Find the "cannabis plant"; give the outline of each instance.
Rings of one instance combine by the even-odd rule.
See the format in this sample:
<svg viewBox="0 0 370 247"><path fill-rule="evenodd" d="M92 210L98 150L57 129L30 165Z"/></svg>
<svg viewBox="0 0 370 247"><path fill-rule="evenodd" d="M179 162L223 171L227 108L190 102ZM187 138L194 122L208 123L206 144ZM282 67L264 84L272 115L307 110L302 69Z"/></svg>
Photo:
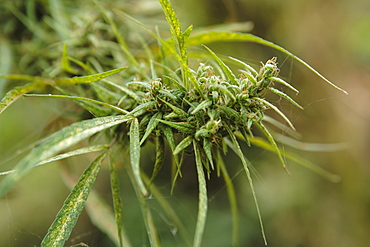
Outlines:
<svg viewBox="0 0 370 247"><path fill-rule="evenodd" d="M236 194L229 171L231 164L224 161L225 154L230 150L238 156L250 187L260 223L263 240L267 244L248 159L240 143L258 146L276 154L283 168L289 174L285 159L290 159L331 180L337 177L293 154L280 149L269 126L286 129L285 124L294 132L294 126L282 110L268 100L268 95L274 94L299 108L303 109L291 96L299 91L280 77L277 59L273 57L256 68L237 58L219 56L205 45L215 42L254 42L275 48L297 60L332 86L342 91L303 61L281 47L248 33L214 32L192 32L192 25L182 32L177 16L168 0L159 1L170 28L170 37L162 30L156 30L119 9L112 12L96 1L91 9L96 11L92 22L85 16L78 15L70 20L61 20L63 14L54 8L54 29L62 39L68 35L61 25L72 27L73 38L64 42L62 53L54 58L55 66L42 76L18 74L3 74L0 78L18 81L27 81L28 83L11 89L0 102L0 113L6 109L20 97L42 97L73 101L84 109L88 114L79 114L76 122L57 131L37 142L28 153L12 170L0 173L4 176L0 184L0 196L2 197L33 168L70 157L93 152L100 153L79 178L41 243L41 246L62 246L69 237L89 195L104 160L109 164L116 230L110 237L119 246L130 246L130 238L124 231L125 220L122 216L121 194L119 183L119 172L126 172L135 190L141 209L150 246L162 246L151 210L145 198L152 197L158 201L167 217L179 232L178 237L183 245L201 246L207 215L208 200L207 191L207 181L213 173L224 178L230 203L233 222L233 233L230 241L234 247L238 245L239 219ZM189 176L182 167L189 154L194 156L199 195L197 220L193 237L189 234L174 210L163 197L156 186L156 178L163 166L171 166L171 187L167 190L173 192L179 177ZM150 167L143 167L140 161L142 148L149 143L155 144L155 163ZM131 32L135 37L122 33L115 21L124 20L126 31ZM75 149L74 145L88 138L91 145ZM171 151L172 163L165 159L166 147ZM276 111L276 120L266 115L269 110ZM38 34L46 35L47 30L37 29ZM199 47L190 56L188 50L193 47ZM63 2L51 1L60 7ZM62 73L73 76L53 76ZM43 65L48 60L43 55L39 61L45 58ZM255 136L256 130L264 136ZM35 30L29 19L27 24ZM137 43L142 47L138 52ZM104 226L98 225L105 232Z"/></svg>

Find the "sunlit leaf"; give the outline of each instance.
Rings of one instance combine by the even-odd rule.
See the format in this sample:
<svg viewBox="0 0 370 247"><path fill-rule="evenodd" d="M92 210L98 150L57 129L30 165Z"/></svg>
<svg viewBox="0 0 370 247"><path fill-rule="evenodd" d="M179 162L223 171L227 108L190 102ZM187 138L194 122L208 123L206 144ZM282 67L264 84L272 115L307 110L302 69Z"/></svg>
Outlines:
<svg viewBox="0 0 370 247"><path fill-rule="evenodd" d="M231 84L236 85L238 85L236 77L229 67L210 49L207 46L203 45L213 57L217 62L220 66L222 70L225 74L228 80L229 79L231 82Z"/></svg>
<svg viewBox="0 0 370 247"><path fill-rule="evenodd" d="M200 247L201 245L204 230L207 216L208 204L208 200L206 183L205 176L203 169L203 166L201 160L201 155L198 145L197 147L197 143L194 139L193 141L193 145L195 156L196 166L198 177L199 198L198 201L198 211L197 220L194 238L193 247Z"/></svg>
<svg viewBox="0 0 370 247"><path fill-rule="evenodd" d="M274 110L277 113L284 119L293 130L295 130L295 128L289 119L275 106L266 100L262 98L258 97L253 98L263 103L267 106Z"/></svg>
<svg viewBox="0 0 370 247"><path fill-rule="evenodd" d="M103 153L90 165L82 175L70 194L65 201L63 206L56 217L55 221L53 223L50 227L47 234L42 241L41 246L53 246L57 247L60 246L64 246L65 241L68 240L73 228L75 225L87 199L91 189L94 183L101 166L101 162L107 154Z"/></svg>
<svg viewBox="0 0 370 247"><path fill-rule="evenodd" d="M106 150L108 147L108 145L94 145L96 146L92 146L86 147L62 154L55 156L49 159L43 160L43 161L39 163L34 165L34 167L40 166L49 163L60 160L64 159L78 155L94 152ZM6 175L15 172L15 170L9 170L11 171L1 172L0 175Z"/></svg>
<svg viewBox="0 0 370 247"><path fill-rule="evenodd" d="M173 153L174 155L178 154L192 143L193 139L193 137L192 136L188 136L182 140L176 147Z"/></svg>
<svg viewBox="0 0 370 247"><path fill-rule="evenodd" d="M75 123L60 130L45 138L43 142L37 146L15 166L14 170L16 171L6 176L0 183L0 198L4 196L12 187L17 182L33 168L35 164L37 164L52 157L59 152L96 133L113 126L120 124L129 120L131 118L120 115L118 116L112 116L90 119Z"/></svg>
<svg viewBox="0 0 370 247"><path fill-rule="evenodd" d="M156 156L152 174L150 181L151 183L155 178L162 167L164 160L164 151L165 147L164 138L163 136L158 136L156 139Z"/></svg>
<svg viewBox="0 0 370 247"><path fill-rule="evenodd" d="M139 127L139 123L137 118L136 118L131 122L130 129L130 158L132 170L137 183L140 190L143 195L147 195L149 193L148 192L141 178L140 171L140 142Z"/></svg>
<svg viewBox="0 0 370 247"><path fill-rule="evenodd" d="M290 97L283 92L282 92L279 90L275 88L269 87L268 88L269 90L274 93L284 98L294 105L302 110L305 109L300 105Z"/></svg>

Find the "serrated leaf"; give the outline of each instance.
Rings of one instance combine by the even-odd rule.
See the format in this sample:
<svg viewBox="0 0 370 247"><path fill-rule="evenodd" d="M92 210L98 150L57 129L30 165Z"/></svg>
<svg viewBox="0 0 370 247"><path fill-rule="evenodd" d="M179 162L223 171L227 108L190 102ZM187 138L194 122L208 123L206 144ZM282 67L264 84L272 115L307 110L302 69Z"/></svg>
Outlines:
<svg viewBox="0 0 370 247"><path fill-rule="evenodd" d="M162 117L162 113L160 112L156 112L151 118L146 128L146 130L140 142L140 145L142 145L146 139L158 125L159 123L158 119L161 119Z"/></svg>
<svg viewBox="0 0 370 247"><path fill-rule="evenodd" d="M256 100L257 100L263 103L267 106L274 110L277 113L284 119L293 130L295 130L295 128L289 119L275 106L269 102L264 99L257 97L252 98Z"/></svg>
<svg viewBox="0 0 370 247"><path fill-rule="evenodd" d="M165 125L162 125L161 128L171 149L172 153L173 153L176 147L175 145L174 134L172 130L169 126ZM175 162L177 169L177 174L181 176L179 177L182 177L181 168L180 170L181 166L177 155L173 155L173 158ZM171 191L173 188L172 186L172 188Z"/></svg>
<svg viewBox="0 0 370 247"><path fill-rule="evenodd" d="M57 215L55 220L49 229L47 234L42 241L41 246L49 247L50 246L56 247L60 246L64 246L65 241L68 240L73 228L75 225L87 199L91 189L94 183L101 166L101 162L107 154L103 153L90 165L82 175L70 194L65 201L63 206Z"/></svg>
<svg viewBox="0 0 370 247"><path fill-rule="evenodd" d="M291 85L290 84L286 82L282 79L278 77L270 77L269 79L271 80L279 83L282 84L287 87L294 91L294 92L299 93L299 91Z"/></svg>
<svg viewBox="0 0 370 247"><path fill-rule="evenodd" d="M147 108L151 108L155 106L156 104L156 102L154 101L150 101L139 105L130 112L127 114L135 117L137 117L146 112L147 110Z"/></svg>
<svg viewBox="0 0 370 247"><path fill-rule="evenodd" d="M236 58L229 56L230 59L236 62L237 62L247 68L249 71L253 76L257 76L258 74L258 72L252 67L248 64Z"/></svg>
<svg viewBox="0 0 370 247"><path fill-rule="evenodd" d="M119 68L104 72L91 75L83 76L78 76L70 78L57 78L54 80L57 85L68 85L81 84L85 84L100 80L102 79L118 73L128 68L126 67L121 67L123 68Z"/></svg>
<svg viewBox="0 0 370 247"><path fill-rule="evenodd" d="M210 49L207 46L203 45L213 57L217 62L220 66L222 70L225 74L228 80L229 79L231 83L231 84L235 85L239 85L238 84L236 77L229 67Z"/></svg>
<svg viewBox="0 0 370 247"><path fill-rule="evenodd" d="M167 105L181 118L187 118L187 113L183 110L181 108L177 107L170 103L165 100L164 100L160 98L158 98L159 100Z"/></svg>
<svg viewBox="0 0 370 247"><path fill-rule="evenodd" d="M162 167L164 160L164 151L165 145L163 136L158 136L156 139L156 156L152 174L150 180L150 185L155 178Z"/></svg>
<svg viewBox="0 0 370 247"><path fill-rule="evenodd" d="M148 192L141 178L140 171L140 142L139 127L139 123L137 118L136 118L131 122L130 129L130 160L133 173L134 176L138 186L140 189L141 193L145 196L149 193Z"/></svg>
<svg viewBox="0 0 370 247"><path fill-rule="evenodd" d="M32 82L25 85L16 87L6 93L6 94L2 99L0 102L0 114L8 107L18 99L25 94L41 86L40 85L38 82Z"/></svg>
<svg viewBox="0 0 370 247"><path fill-rule="evenodd" d="M162 9L170 26L170 28L172 35L176 40L178 44L181 56L183 59L185 58L182 53L183 52L184 42L183 35L181 30L181 26L176 14L169 0L159 0L160 3L162 7Z"/></svg>
<svg viewBox="0 0 370 247"><path fill-rule="evenodd" d="M80 149L74 150L73 151L58 155L53 157L49 159L43 160L43 161L39 163L34 165L33 167L35 167L43 165L56 161L64 159L78 155L105 150L110 146L106 145L95 145L93 146L85 147ZM11 171L2 172L1 171L0 176L9 174L15 172L15 170L9 170Z"/></svg>
<svg viewBox="0 0 370 247"><path fill-rule="evenodd" d="M223 112L226 116L228 119L233 120L239 120L240 118L240 114L238 112L231 108L223 105L216 105L217 107L218 108L223 111Z"/></svg>
<svg viewBox="0 0 370 247"><path fill-rule="evenodd" d="M245 33L215 32L208 32L208 33L196 35L188 38L187 43L188 46L195 45L202 45L215 42L238 42L236 41L252 42L260 44L271 47L284 53L292 57L302 64L330 85L346 94L348 94L347 92L334 84L309 65L304 61L287 50L280 46L249 33Z"/></svg>
<svg viewBox="0 0 370 247"><path fill-rule="evenodd" d="M194 128L191 124L187 123L179 122L173 122L159 119L158 121L176 129L182 132L186 133L190 133L194 132Z"/></svg>
<svg viewBox="0 0 370 247"><path fill-rule="evenodd" d="M192 143L193 139L193 137L192 136L188 136L185 138L178 144L173 152L174 155L177 155L178 154Z"/></svg>
<svg viewBox="0 0 370 247"><path fill-rule="evenodd" d="M208 200L206 183L205 176L203 169L203 166L201 160L201 154L198 146L196 140L193 140L193 145L195 156L196 166L198 177L199 198L198 201L198 212L195 232L193 244L193 247L200 247L203 236L205 225L207 215L208 205Z"/></svg>
<svg viewBox="0 0 370 247"><path fill-rule="evenodd" d="M290 97L286 94L275 88L269 87L268 88L269 90L274 93L284 98L297 107L302 110L305 109L301 106Z"/></svg>
<svg viewBox="0 0 370 247"><path fill-rule="evenodd" d="M209 107L211 104L212 106L212 101L210 100L204 100L206 101L202 101L199 105L197 105L191 113L192 114L194 114L203 109L205 109Z"/></svg>
<svg viewBox="0 0 370 247"><path fill-rule="evenodd" d="M203 148L206 155L211 166L212 170L214 170L213 155L212 156L211 144L208 138L203 138Z"/></svg>
<svg viewBox="0 0 370 247"><path fill-rule="evenodd" d="M59 152L96 133L113 126L120 124L129 120L130 118L126 116L118 115L120 116L113 116L103 117L86 120L73 124L62 129L45 138L43 142L37 146L16 165L14 169L16 171L6 176L0 183L0 198L4 196L12 187L17 182L24 176L26 175L33 166L53 156Z"/></svg>

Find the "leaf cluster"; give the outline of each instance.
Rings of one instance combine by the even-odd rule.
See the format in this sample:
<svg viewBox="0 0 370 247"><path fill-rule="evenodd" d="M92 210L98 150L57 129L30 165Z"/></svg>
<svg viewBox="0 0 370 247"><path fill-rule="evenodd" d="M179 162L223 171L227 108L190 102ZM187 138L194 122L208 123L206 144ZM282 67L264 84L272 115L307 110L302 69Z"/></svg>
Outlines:
<svg viewBox="0 0 370 247"><path fill-rule="evenodd" d="M204 44L220 41L250 41L274 47L301 62L325 80L323 76L297 57L279 46L250 34L217 32L192 35L192 25L183 32L171 3L167 0L158 0L169 25L172 36L166 39L126 13L115 11L116 16L120 16L146 33L136 38L143 46L139 54L134 53L112 17L112 12L104 8L98 1L94 1L95 7L101 12L95 20L104 20L104 25L97 25L98 21L82 25L84 18L74 18L85 32L97 28L111 34L110 39L105 41L109 48L98 52L82 48L78 58L70 56L69 51L83 47L82 38L64 44L62 55L58 60L60 65L53 75L59 75L61 70L67 74L79 74L83 71L89 75L69 77L56 76L51 78L26 75L0 75L0 78L28 82L28 84L11 89L0 102L0 114L22 96L55 98L72 100L91 114L89 119L83 119L54 133L44 139L10 171L1 173L7 176L0 182L0 196L4 196L15 184L33 168L54 161L89 152L102 152L94 162L88 167L74 187L43 241L42 246L62 246L70 234L92 189L102 161L108 156L114 204L113 213L116 219L117 236L110 236L119 246L130 246L121 223L122 213L118 176L112 150L117 146L129 150L130 163L123 165L131 180L139 201L149 241L152 246L161 246L154 221L145 199L151 195L155 195L168 217L179 228L182 240L188 245L201 246L207 216L208 202L206 180L213 171L225 179L233 220L233 233L231 243L238 246L239 217L235 190L228 172L229 164L225 164L222 157L230 149L238 155L251 188L265 244L267 243L249 166L249 161L239 145L240 141L261 147L278 155L283 167L287 170L285 158L291 159L330 179L336 178L310 163L280 149L275 141L273 133L265 126L265 121L280 127L281 123L272 121L265 113L270 109L276 112L293 131L294 126L281 110L265 97L270 93L277 95L299 108L304 109L286 93L279 89L281 85L298 94L298 90L279 77L279 69L275 58L270 59L257 70L244 62L235 58L222 59ZM164 164L164 152L166 145L170 148L173 160L172 191L179 176L183 176L182 165L185 153L191 153L195 157L199 194L197 224L192 242L185 228L172 209L162 197L155 186L155 179ZM149 178L142 170L140 159L141 149L148 141L156 145L156 157ZM107 144L83 148L60 154L82 140L90 137L109 128L113 129L107 134ZM203 45L203 52L209 57L208 61L200 61L194 66L189 66L188 47ZM103 72L104 67L115 64L122 59L128 66ZM268 141L255 137L253 128L259 129ZM157 42L149 45L144 40L145 35L151 35ZM237 63L240 69L236 73L228 66L228 62ZM63 17L62 13L54 12L56 24ZM100 58L112 56L108 63L100 64ZM55 28L59 36L68 35L61 29ZM116 81L106 78L116 74ZM61 1L50 1L58 5ZM91 36L90 43L97 36Z"/></svg>

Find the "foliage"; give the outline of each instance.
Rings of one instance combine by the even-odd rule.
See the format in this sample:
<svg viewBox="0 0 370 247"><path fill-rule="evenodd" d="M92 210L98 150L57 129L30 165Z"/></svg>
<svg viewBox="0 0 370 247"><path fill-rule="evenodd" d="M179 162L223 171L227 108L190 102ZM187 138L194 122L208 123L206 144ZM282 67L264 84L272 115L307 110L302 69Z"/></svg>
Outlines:
<svg viewBox="0 0 370 247"><path fill-rule="evenodd" d="M170 28L171 38L163 39L160 34L126 13L117 10L112 18L112 12L101 5L98 1L93 1L100 12L92 21L87 21L87 16L79 15L71 21L64 18L63 9L56 11L56 6L62 6L62 1L50 1L54 31L64 40L74 36L65 32L77 23L74 34L78 37L64 43L61 58L55 57L58 65L53 70L47 69L49 75L80 75L69 78L65 76L0 75L4 79L30 82L10 90L0 102L0 113L21 97L46 97L72 100L84 108L90 115L81 115L77 122L58 131L45 138L10 171L1 173L6 176L0 183L1 198L34 167L83 153L98 151L102 152L83 173L65 202L42 242L41 246L63 246L77 221L87 198L90 193L102 162L107 156L110 163L113 201L118 236L110 236L119 246L127 246L130 241L124 232L121 224L122 214L119 183L113 149L129 150L129 164L121 164L129 175L139 201L150 245L155 246L161 245L153 216L145 198L158 193L154 182L164 163L164 152L167 144L172 152L172 192L179 177L185 175L182 166L185 154L192 153L195 157L199 195L197 221L193 241L189 238L184 227L169 204L157 197L168 217L178 228L183 242L195 246L201 246L207 215L208 200L206 180L212 172L224 177L234 220L231 243L237 247L239 239L238 210L234 187L228 173L228 164L223 161L223 156L230 148L239 157L251 189L259 220L263 239L267 243L250 170L250 164L239 143L244 141L248 146L255 145L276 153L283 167L289 173L284 158L291 159L332 180L338 178L307 162L280 149L275 141L274 134L264 123L275 125L264 113L271 108L294 130L294 126L285 114L265 96L274 94L303 109L294 99L282 90L280 85L298 94L294 87L279 77L279 69L275 58L270 59L257 70L244 62L234 58L223 59L203 44L221 41L250 41L273 47L296 59L333 86L337 87L300 59L279 46L250 34L215 32L191 35L192 25L183 31L169 0L159 0ZM143 171L140 160L142 147L149 142L156 144L156 157L149 178ZM105 145L87 147L58 154L73 147L77 143L109 128L105 133ZM45 38L43 42L50 42L45 29L35 27L35 19L25 17L13 6L8 8L33 32ZM197 56L189 58L188 47L202 45L203 49L198 55L208 60L196 63ZM124 36L115 22L118 16L127 23L127 27L136 37ZM255 136L254 127L261 131L267 140ZM144 48L135 53L135 43L139 43ZM147 44L148 35L155 39L156 43ZM238 74L232 70L230 64L239 66ZM103 72L108 66L119 68ZM115 74L115 81L105 78ZM46 56L35 59L40 63ZM107 33L106 41L101 38ZM73 58L70 53L78 54ZM123 63L126 67L116 66Z"/></svg>

